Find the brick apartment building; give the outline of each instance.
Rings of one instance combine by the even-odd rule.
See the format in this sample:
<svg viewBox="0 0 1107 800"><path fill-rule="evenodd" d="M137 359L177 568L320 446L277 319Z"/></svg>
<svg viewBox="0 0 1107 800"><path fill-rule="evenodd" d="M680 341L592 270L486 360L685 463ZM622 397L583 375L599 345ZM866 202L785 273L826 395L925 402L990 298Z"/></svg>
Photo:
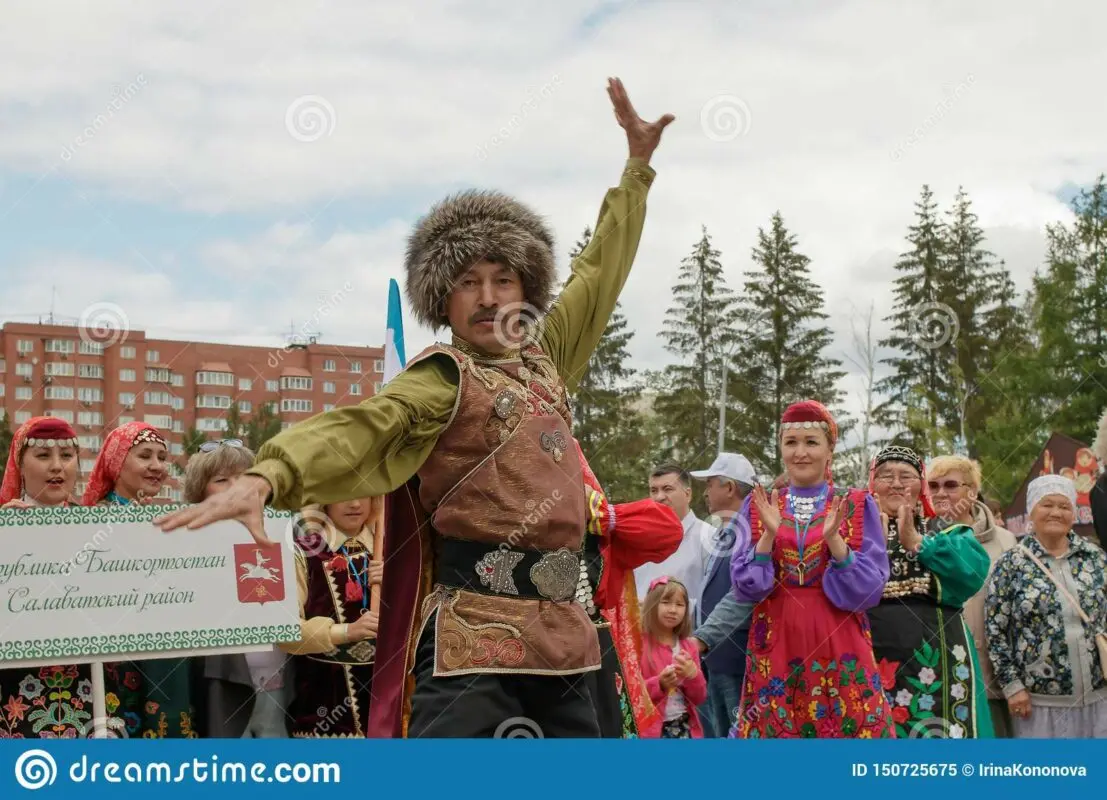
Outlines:
<svg viewBox="0 0 1107 800"><path fill-rule="evenodd" d="M138 419L157 426L170 444L171 461L183 465L183 434L193 426L215 439L225 428L225 415L235 403L244 422L267 402L286 427L337 406L357 404L380 390L384 365L383 348L311 343L278 348L148 339L143 331L130 330L116 342L100 344L86 340L76 326L5 323L0 331L0 402L13 430L32 416L51 415L70 421L80 439L80 476L76 491L81 492L106 435L117 426ZM162 491L170 500L181 500L175 480Z"/></svg>

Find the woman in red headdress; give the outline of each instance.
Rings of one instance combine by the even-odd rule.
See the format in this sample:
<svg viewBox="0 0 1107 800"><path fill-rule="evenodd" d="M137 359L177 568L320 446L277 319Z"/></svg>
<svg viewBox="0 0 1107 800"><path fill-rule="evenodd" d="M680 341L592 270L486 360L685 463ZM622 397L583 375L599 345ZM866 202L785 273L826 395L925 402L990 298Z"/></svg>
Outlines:
<svg viewBox="0 0 1107 800"><path fill-rule="evenodd" d="M197 738L193 697L197 697L202 679L197 659L157 659L130 662L123 666L140 674L141 681L122 682L119 696L108 696L109 706L118 704L123 711L129 737L138 735L146 738ZM168 449L165 441L154 426L138 421L119 426L107 436L89 479L82 501L85 506L131 505L150 501L157 497L168 475Z"/></svg>
<svg viewBox="0 0 1107 800"><path fill-rule="evenodd" d="M738 601L756 604L752 614L744 691L733 736L756 738L876 738L896 735L874 654L866 611L878 603L890 571L879 509L871 496L861 489L836 489L830 481L832 453L838 438L837 425L827 409L813 400L789 406L781 420L780 443L788 484L767 495L763 487L755 488L741 510L749 522L749 533L741 532L732 556L732 577Z"/></svg>
<svg viewBox="0 0 1107 800"><path fill-rule="evenodd" d="M17 430L12 440L0 493L0 508L27 508L45 506L64 506L70 504L77 477L79 451L78 438L69 424L61 419L46 416L31 418Z"/></svg>
<svg viewBox="0 0 1107 800"><path fill-rule="evenodd" d="M602 738L638 738L641 732L659 728L662 720L650 698L640 666L641 639L640 620L633 570L647 563L660 563L675 552L683 540L683 527L673 509L649 499L623 504L610 504L576 441L577 451L583 474L588 512L577 599L585 608L597 630L602 656L601 669L586 674Z"/></svg>

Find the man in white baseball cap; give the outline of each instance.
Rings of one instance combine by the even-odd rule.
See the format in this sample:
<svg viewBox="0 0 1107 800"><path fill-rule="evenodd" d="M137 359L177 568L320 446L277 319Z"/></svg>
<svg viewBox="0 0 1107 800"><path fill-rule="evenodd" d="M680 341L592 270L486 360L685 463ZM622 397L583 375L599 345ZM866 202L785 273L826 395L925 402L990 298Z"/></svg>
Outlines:
<svg viewBox="0 0 1107 800"><path fill-rule="evenodd" d="M708 698L699 711L706 731L716 737L726 737L734 714L740 701L748 635L749 605L738 603L731 589L730 556L743 529L748 530L748 525L740 513L743 502L758 482L755 470L747 458L739 454L722 452L708 469L689 473L694 477L706 481L705 499L710 513L721 518L722 526L704 544L708 551L697 605L699 626L693 634L701 650L708 682Z"/></svg>

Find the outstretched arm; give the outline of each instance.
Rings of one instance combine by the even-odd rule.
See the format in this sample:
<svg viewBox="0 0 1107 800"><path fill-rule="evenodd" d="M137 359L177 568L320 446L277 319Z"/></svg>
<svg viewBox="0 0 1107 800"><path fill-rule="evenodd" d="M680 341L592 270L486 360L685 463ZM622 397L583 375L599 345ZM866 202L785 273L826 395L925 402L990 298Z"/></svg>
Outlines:
<svg viewBox="0 0 1107 800"><path fill-rule="evenodd" d="M544 321L541 340L544 349L554 362L569 391L573 391L605 329L633 263L644 225L647 194L655 174L648 164L664 129L674 118L666 114L654 123L647 123L638 116L620 80L612 78L607 86L617 120L627 135L629 158L619 186L608 191L601 209L595 232L585 249L572 265L572 273L565 287Z"/></svg>

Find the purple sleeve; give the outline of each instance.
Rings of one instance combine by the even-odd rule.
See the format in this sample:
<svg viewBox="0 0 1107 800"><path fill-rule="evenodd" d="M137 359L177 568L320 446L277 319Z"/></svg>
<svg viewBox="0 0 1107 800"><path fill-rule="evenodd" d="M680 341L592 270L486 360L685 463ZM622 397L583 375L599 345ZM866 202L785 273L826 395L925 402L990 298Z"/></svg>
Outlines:
<svg viewBox="0 0 1107 800"><path fill-rule="evenodd" d="M866 493L863 517L863 538L859 550L850 552L843 562L832 562L824 572L822 584L826 594L832 604L842 610L850 612L859 612L867 610L878 604L889 575L889 564L881 520L878 508L872 497Z"/></svg>
<svg viewBox="0 0 1107 800"><path fill-rule="evenodd" d="M771 555L755 555L755 546L752 540L749 509L751 498L747 495L740 513L737 535L730 562L732 584L735 596L741 602L754 604L758 603L770 594L774 583L774 573Z"/></svg>

